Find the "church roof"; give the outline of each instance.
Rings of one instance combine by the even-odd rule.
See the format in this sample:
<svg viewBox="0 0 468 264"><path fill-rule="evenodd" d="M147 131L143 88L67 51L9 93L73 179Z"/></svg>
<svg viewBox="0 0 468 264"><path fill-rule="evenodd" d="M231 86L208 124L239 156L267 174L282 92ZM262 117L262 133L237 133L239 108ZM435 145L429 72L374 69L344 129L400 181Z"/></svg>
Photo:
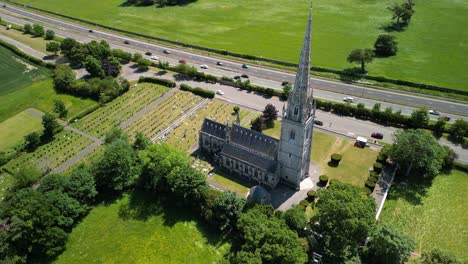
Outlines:
<svg viewBox="0 0 468 264"><path fill-rule="evenodd" d="M230 142L239 145L244 148L246 148L270 159L276 159L278 150L279 141L276 139L253 130L236 125L233 125L230 134Z"/></svg>
<svg viewBox="0 0 468 264"><path fill-rule="evenodd" d="M229 156L238 160L244 161L253 165L257 167L265 170L272 173L275 173L277 165L277 161L275 160L269 159L265 157L247 150L237 145L229 143L225 143L220 154Z"/></svg>
<svg viewBox="0 0 468 264"><path fill-rule="evenodd" d="M220 138L224 140L226 139L226 125L212 120L210 119L205 118L202 127L201 132Z"/></svg>

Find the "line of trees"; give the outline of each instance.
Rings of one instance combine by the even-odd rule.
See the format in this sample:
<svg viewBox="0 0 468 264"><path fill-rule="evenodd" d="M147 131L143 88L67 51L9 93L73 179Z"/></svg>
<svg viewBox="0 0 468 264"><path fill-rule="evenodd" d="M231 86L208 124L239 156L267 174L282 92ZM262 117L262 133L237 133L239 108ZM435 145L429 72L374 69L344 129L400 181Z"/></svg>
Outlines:
<svg viewBox="0 0 468 264"><path fill-rule="evenodd" d="M32 132L28 134L24 137L25 142L24 147L25 150L31 152L41 145L51 141L55 137L53 136L63 130L62 126L58 124L54 116L49 113L45 113L42 118L42 123L43 129L42 133L36 132Z"/></svg>
<svg viewBox="0 0 468 264"><path fill-rule="evenodd" d="M151 6L153 5L157 7L172 6L181 5L185 5L196 1L198 0L128 0L123 4L126 5L145 6Z"/></svg>

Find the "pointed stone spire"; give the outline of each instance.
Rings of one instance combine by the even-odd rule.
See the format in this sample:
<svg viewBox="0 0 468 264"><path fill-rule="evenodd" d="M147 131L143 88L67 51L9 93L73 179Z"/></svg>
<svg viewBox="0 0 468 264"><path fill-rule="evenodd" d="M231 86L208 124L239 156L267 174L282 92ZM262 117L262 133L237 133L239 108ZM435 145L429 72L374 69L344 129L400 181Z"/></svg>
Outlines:
<svg viewBox="0 0 468 264"><path fill-rule="evenodd" d="M310 69L310 60L311 38L312 9L310 9L308 21L301 53L293 89L288 99L287 110L287 118L295 121L303 123L309 118L312 106L311 103L311 89L309 89Z"/></svg>

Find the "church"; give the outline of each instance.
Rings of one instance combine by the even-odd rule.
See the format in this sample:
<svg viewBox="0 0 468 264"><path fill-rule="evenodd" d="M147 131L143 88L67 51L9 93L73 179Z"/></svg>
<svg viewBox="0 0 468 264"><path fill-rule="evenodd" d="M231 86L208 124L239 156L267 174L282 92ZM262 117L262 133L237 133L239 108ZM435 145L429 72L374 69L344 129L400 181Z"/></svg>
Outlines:
<svg viewBox="0 0 468 264"><path fill-rule="evenodd" d="M201 151L211 156L220 168L240 177L270 188L274 188L280 183L295 189L299 189L301 181L309 176L309 170L313 127L315 115L312 90L309 85L310 79L311 18L310 13L293 90L290 95L287 102L283 107L281 135L279 140L247 128L241 127L239 123L230 125L221 123L205 118L199 133L199 147Z"/></svg>

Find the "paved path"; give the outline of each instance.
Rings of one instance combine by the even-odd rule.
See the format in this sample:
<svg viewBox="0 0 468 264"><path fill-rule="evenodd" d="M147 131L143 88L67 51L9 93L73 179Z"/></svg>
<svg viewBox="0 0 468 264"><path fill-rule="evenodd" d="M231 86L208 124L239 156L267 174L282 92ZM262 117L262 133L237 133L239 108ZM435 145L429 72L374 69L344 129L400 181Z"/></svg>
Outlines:
<svg viewBox="0 0 468 264"><path fill-rule="evenodd" d="M44 58L46 55L22 43L15 40L2 35L0 35L0 39L11 44L15 46L22 51L35 57L39 59L44 60Z"/></svg>
<svg viewBox="0 0 468 264"><path fill-rule="evenodd" d="M396 170L395 167L386 166L382 173L382 174L377 183L372 194L372 195L375 200L377 205L376 220L378 220L381 212L383 208L384 204L392 183L393 181Z"/></svg>

